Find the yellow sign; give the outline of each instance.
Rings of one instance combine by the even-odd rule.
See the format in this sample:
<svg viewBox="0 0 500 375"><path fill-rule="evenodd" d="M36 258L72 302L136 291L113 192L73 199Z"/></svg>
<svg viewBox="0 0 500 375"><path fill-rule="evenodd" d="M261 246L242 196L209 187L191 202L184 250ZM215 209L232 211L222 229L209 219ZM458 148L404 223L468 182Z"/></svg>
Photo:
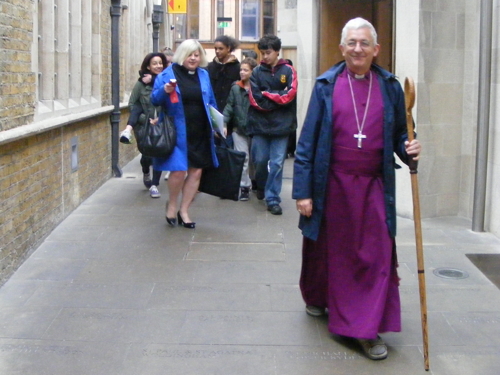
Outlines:
<svg viewBox="0 0 500 375"><path fill-rule="evenodd" d="M168 13L187 13L187 0L168 0L167 4L168 6Z"/></svg>

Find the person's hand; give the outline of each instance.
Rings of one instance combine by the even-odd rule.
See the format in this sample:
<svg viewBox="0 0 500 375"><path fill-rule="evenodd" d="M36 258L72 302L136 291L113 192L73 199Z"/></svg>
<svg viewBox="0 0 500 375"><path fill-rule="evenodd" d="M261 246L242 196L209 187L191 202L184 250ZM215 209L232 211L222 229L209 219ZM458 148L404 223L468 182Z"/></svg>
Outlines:
<svg viewBox="0 0 500 375"><path fill-rule="evenodd" d="M227 137L227 132L228 132L226 127L223 128L223 133L224 137Z"/></svg>
<svg viewBox="0 0 500 375"><path fill-rule="evenodd" d="M416 139L415 139L410 142L408 141L405 142L405 149L408 155L414 156L412 160L418 161L420 157L421 150L422 148L420 142Z"/></svg>
<svg viewBox="0 0 500 375"><path fill-rule="evenodd" d="M308 217L310 217L312 214L313 203L311 198L307 198L305 199L298 199L296 202L296 206L299 213L301 215Z"/></svg>
<svg viewBox="0 0 500 375"><path fill-rule="evenodd" d="M146 74L141 78L143 79L141 79L143 83L147 85L148 84L152 81L152 75L150 74Z"/></svg>
<svg viewBox="0 0 500 375"><path fill-rule="evenodd" d="M168 83L164 85L164 89L167 94L168 94L172 93L175 89L175 85L170 84L172 83Z"/></svg>
<svg viewBox="0 0 500 375"><path fill-rule="evenodd" d="M154 125L156 125L158 123L159 119L158 116L157 118L153 118L155 119L151 118L149 119L151 124Z"/></svg>

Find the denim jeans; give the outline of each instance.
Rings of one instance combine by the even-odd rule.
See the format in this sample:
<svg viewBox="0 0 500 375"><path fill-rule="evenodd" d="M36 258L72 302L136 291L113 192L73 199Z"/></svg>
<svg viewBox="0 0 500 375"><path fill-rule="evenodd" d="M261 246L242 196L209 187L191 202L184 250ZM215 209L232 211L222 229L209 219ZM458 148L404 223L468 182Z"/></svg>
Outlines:
<svg viewBox="0 0 500 375"><path fill-rule="evenodd" d="M268 206L281 203L280 195L282 186L283 167L287 151L288 139L288 135L284 136L275 136L255 135L252 140L251 151L251 158L255 166L255 178L258 190L263 190L265 194L265 199Z"/></svg>

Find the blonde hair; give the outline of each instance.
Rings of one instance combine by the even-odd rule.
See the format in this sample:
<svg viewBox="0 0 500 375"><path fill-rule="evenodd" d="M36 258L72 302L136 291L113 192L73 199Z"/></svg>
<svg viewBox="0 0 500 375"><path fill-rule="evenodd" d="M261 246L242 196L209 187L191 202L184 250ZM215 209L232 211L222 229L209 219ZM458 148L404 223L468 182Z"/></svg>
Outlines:
<svg viewBox="0 0 500 375"><path fill-rule="evenodd" d="M182 65L187 58L195 51L199 51L200 55L200 67L205 67L208 65L208 61L206 57L206 53L201 45L197 40L191 39L187 39L182 42L177 48L172 60L172 62Z"/></svg>

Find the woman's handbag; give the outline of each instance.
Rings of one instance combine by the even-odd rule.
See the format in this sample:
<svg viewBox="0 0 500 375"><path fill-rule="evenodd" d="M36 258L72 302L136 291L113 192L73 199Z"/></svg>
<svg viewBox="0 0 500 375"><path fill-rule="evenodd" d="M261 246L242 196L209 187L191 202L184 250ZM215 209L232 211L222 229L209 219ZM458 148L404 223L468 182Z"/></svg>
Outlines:
<svg viewBox="0 0 500 375"><path fill-rule="evenodd" d="M216 145L216 153L219 164L219 168L208 168L203 170L198 191L225 199L238 201L239 197L241 178L246 155L244 152L231 149L224 138L220 135L221 145Z"/></svg>
<svg viewBox="0 0 500 375"><path fill-rule="evenodd" d="M137 147L144 156L165 158L169 157L172 153L176 144L176 129L172 119L164 113L163 114L155 125L150 123L150 119L146 117L146 121L141 125L137 125L134 129L135 137L137 141Z"/></svg>

